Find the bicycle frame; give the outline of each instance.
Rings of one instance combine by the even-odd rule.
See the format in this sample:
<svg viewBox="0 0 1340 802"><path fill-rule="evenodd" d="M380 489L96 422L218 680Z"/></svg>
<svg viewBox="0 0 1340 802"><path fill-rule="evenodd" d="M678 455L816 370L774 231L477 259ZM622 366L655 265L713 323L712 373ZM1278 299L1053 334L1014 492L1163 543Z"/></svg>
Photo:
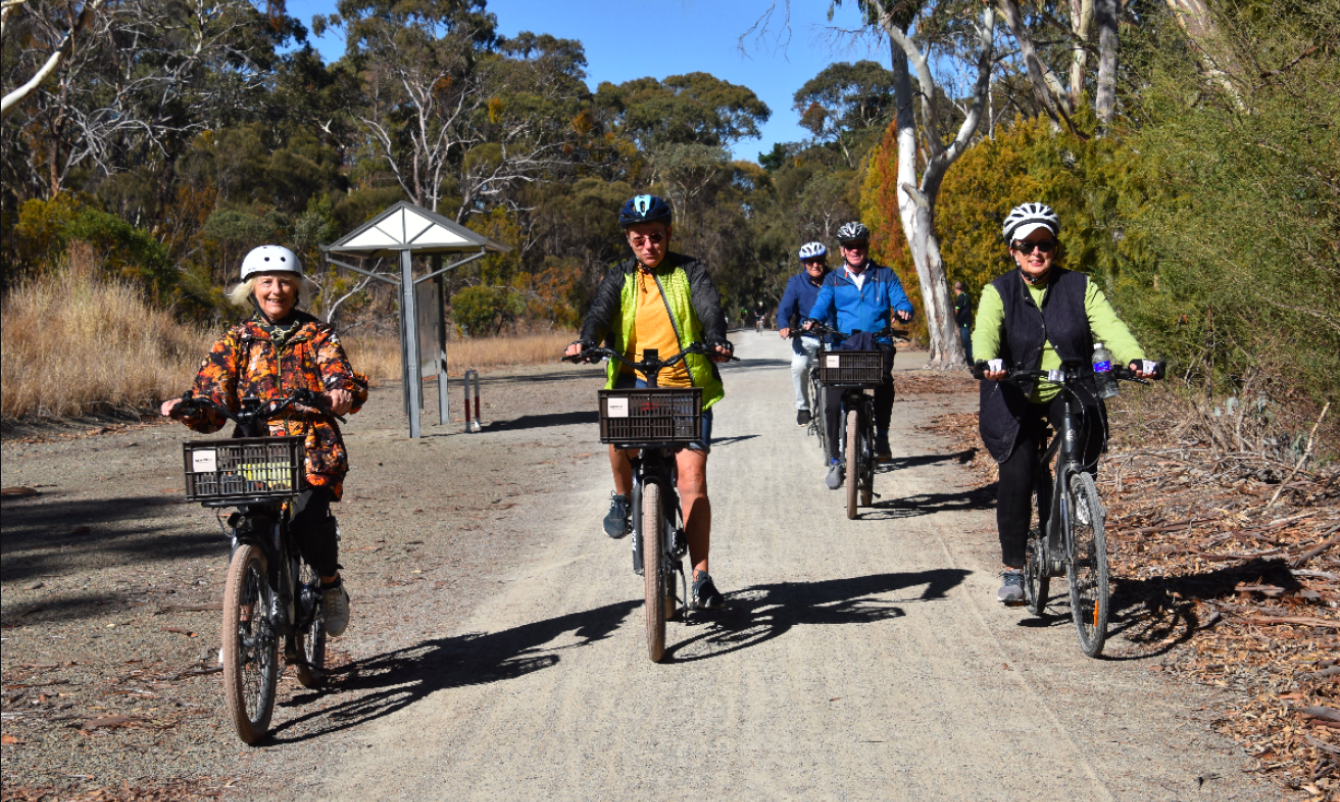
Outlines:
<svg viewBox="0 0 1340 802"><path fill-rule="evenodd" d="M320 604L320 590L298 581L302 559L289 531L291 500L287 503L272 502L240 503L234 501L226 506L238 506L238 513L230 517L231 539L231 555L242 545L252 545L262 550L266 557L269 575L267 579L275 599L274 608L266 612L266 617L276 636L284 638L284 656L287 664L300 660L294 636L311 626ZM209 504L205 506L225 506Z"/></svg>
<svg viewBox="0 0 1340 802"><path fill-rule="evenodd" d="M1069 523L1070 512L1064 489L1068 487L1072 475L1082 470L1080 449L1075 422L1077 400L1069 390L1063 390L1065 400L1061 426L1044 452L1039 463L1036 486L1039 503L1047 495L1048 517L1045 542L1045 557L1049 575L1057 577L1065 574L1067 562L1072 559L1074 546L1069 537L1070 527L1062 524ZM1052 458L1059 454L1054 477L1048 466Z"/></svg>

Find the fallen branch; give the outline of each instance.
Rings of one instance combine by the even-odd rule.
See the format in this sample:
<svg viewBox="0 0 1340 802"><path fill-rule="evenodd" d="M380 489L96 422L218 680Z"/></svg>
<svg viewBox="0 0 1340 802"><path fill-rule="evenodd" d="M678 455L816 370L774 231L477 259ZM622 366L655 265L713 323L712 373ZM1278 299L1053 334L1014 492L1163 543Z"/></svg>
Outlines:
<svg viewBox="0 0 1340 802"><path fill-rule="evenodd" d="M1310 456L1315 440L1316 432L1328 412L1331 402L1327 401L1317 421L1314 425L1309 435L1308 444L1303 454L1290 474L1277 490L1265 507L1267 511L1274 505L1285 488L1298 472Z"/></svg>
<svg viewBox="0 0 1340 802"><path fill-rule="evenodd" d="M1300 616L1249 616L1242 618L1243 622L1261 625L1289 625L1312 626L1340 629L1340 621L1330 621L1316 617Z"/></svg>
<svg viewBox="0 0 1340 802"><path fill-rule="evenodd" d="M1108 526L1108 532L1133 535L1148 534L1175 531L1206 523L1212 523L1220 520L1216 518L1203 518L1182 521L1174 523L1133 529L1124 529L1119 526Z"/></svg>
<svg viewBox="0 0 1340 802"><path fill-rule="evenodd" d="M1291 561L1291 565L1298 566L1323 553L1340 542L1340 535L1335 535L1313 548L1299 555Z"/></svg>

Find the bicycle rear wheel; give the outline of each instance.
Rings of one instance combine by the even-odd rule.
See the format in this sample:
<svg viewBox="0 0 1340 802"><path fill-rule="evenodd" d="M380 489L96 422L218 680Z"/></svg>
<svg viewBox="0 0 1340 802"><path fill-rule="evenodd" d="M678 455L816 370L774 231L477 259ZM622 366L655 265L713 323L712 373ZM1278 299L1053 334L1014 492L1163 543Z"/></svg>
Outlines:
<svg viewBox="0 0 1340 802"><path fill-rule="evenodd" d="M660 662L664 654L666 621L666 574L664 560L661 487L652 481L642 487L642 511L641 530L643 555L647 645L649 658L654 662Z"/></svg>
<svg viewBox="0 0 1340 802"><path fill-rule="evenodd" d="M1091 475L1081 472L1070 476L1067 501L1069 509L1066 524L1069 530L1071 551L1068 562L1068 578L1071 607L1082 650L1090 657L1097 657L1102 651L1106 637L1109 609L1109 575L1104 528L1104 511Z"/></svg>
<svg viewBox="0 0 1340 802"><path fill-rule="evenodd" d="M273 600L273 592L268 582L267 561L262 549L251 545L241 545L236 550L230 563L223 606L222 645L223 676L226 705L240 739L246 744L254 744L266 736L273 711L278 673L278 640L269 616Z"/></svg>
<svg viewBox="0 0 1340 802"><path fill-rule="evenodd" d="M861 463L860 474L860 506L870 507L873 500L873 484L875 464L873 433L871 428L872 419L867 417L866 423L867 427L862 442L859 457Z"/></svg>
<svg viewBox="0 0 1340 802"><path fill-rule="evenodd" d="M299 571L299 583L295 591L300 594L312 594L308 600L299 604L300 619L307 609L311 609L311 620L307 627L298 629L294 637L299 661L295 666L295 675L302 686L314 689L323 686L325 681L324 661L326 646L326 636L321 606L320 581L316 574L304 560Z"/></svg>
<svg viewBox="0 0 1340 802"><path fill-rule="evenodd" d="M1026 547L1024 577L1025 599L1028 611L1035 616L1043 616L1049 596L1050 576L1044 553L1044 541L1040 530L1034 529L1029 532Z"/></svg>
<svg viewBox="0 0 1340 802"><path fill-rule="evenodd" d="M846 444L846 491L847 517L854 520L857 516L858 486L861 480L860 471L860 455L861 441L859 412L855 409L847 411Z"/></svg>

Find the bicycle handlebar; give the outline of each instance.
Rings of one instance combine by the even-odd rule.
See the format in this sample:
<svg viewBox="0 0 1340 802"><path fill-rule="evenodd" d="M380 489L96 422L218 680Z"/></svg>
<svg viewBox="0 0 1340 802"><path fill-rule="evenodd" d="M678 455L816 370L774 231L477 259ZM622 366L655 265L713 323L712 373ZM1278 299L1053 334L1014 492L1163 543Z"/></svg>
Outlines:
<svg viewBox="0 0 1340 802"><path fill-rule="evenodd" d="M330 415L341 422L345 422L345 418L332 412L329 398L310 390L300 388L294 390L284 398L263 403L256 399L243 399L238 411L234 412L208 398L195 396L191 390L182 394L181 402L171 409L171 417L179 419L197 409L211 409L242 426L261 421L269 421L295 406L309 407L322 414Z"/></svg>
<svg viewBox="0 0 1340 802"><path fill-rule="evenodd" d="M708 355L719 355L715 348L723 345L728 349L727 361L740 361L733 354L733 345L728 340L713 344L697 342L691 344L669 359L646 360L636 361L628 359L613 349L584 345L581 354L562 356L561 361L577 363L592 361L593 357L598 358L602 357L614 359L629 367L643 372L658 371L675 366L689 354Z"/></svg>
<svg viewBox="0 0 1340 802"><path fill-rule="evenodd" d="M843 339L849 338L860 331L855 331L848 334L814 319L803 319L798 327L791 329L788 338L796 338L807 334L820 336L833 335ZM909 331L901 329L895 329L890 325L873 334L876 339L887 337L907 338ZM808 330L804 328L807 323L811 326Z"/></svg>
<svg viewBox="0 0 1340 802"><path fill-rule="evenodd" d="M1064 363L1060 370L1027 369L1012 367L1006 368L1006 375L1001 381L1017 382L1027 379L1043 379L1062 385L1077 381L1093 373L1092 365L1086 362ZM1148 385L1149 381L1138 377L1128 366L1114 364L1111 374L1114 379ZM974 377L984 381L987 370L987 362L979 360L969 368ZM1164 378L1166 370L1166 362L1158 359L1153 372L1153 378L1158 381Z"/></svg>

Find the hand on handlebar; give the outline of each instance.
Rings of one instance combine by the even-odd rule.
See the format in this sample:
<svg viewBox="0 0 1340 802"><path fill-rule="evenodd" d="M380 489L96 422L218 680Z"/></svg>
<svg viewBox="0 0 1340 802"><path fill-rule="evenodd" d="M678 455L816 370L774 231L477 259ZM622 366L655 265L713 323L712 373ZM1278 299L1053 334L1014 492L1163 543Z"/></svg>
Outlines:
<svg viewBox="0 0 1340 802"><path fill-rule="evenodd" d="M352 407L353 399L352 394L348 391L341 388L335 388L325 392L321 395L328 401L328 409L320 411L328 411L336 416L341 416L347 414Z"/></svg>
<svg viewBox="0 0 1340 802"><path fill-rule="evenodd" d="M910 312L899 310L894 310L894 314L897 318L899 320L903 322L907 322L911 321L913 314Z"/></svg>
<svg viewBox="0 0 1340 802"><path fill-rule="evenodd" d="M778 329L778 333L783 340L789 338L790 332L790 327L783 327Z"/></svg>
<svg viewBox="0 0 1340 802"><path fill-rule="evenodd" d="M715 353L706 354L711 361L720 363L730 361L733 357L733 346L727 341L723 341L715 344L713 347Z"/></svg>

